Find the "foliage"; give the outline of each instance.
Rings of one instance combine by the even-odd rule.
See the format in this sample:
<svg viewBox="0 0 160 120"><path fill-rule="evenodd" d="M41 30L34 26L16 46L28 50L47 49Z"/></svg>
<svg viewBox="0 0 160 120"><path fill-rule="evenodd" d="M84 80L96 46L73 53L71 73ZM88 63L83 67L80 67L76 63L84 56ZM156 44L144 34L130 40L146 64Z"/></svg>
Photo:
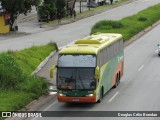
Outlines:
<svg viewBox="0 0 160 120"><path fill-rule="evenodd" d="M57 50L57 46L53 43L49 43L48 45L42 46L36 46L20 51L10 51L6 53L0 53L0 111L13 111L18 110L23 107L30 102L35 99L42 95L47 94L48 90L48 81L43 78L32 76L30 74L34 69L44 58L48 56L51 51ZM27 72L27 66L30 66L30 62L32 63L32 59L33 61L35 60L34 64L32 64L35 67L31 68L30 72ZM34 59L31 58L34 57ZM18 59L21 58L23 59Z"/></svg>
<svg viewBox="0 0 160 120"><path fill-rule="evenodd" d="M57 14L60 14L61 16L65 16L65 12L66 2L65 0L57 0L56 2Z"/></svg>
<svg viewBox="0 0 160 120"><path fill-rule="evenodd" d="M91 34L98 32L111 33L118 33L122 34L125 40L129 40L132 37L138 33L151 25L160 19L160 4L156 4L158 5L153 6L142 11L132 16L127 17L117 21L109 21L107 20L101 21L97 23L92 27Z"/></svg>
<svg viewBox="0 0 160 120"><path fill-rule="evenodd" d="M35 76L29 76L25 81L20 84L18 84L16 90L20 91L24 91L30 93L36 93L35 96L35 98L39 97L39 96L47 93L47 89L45 89L49 87L48 86L47 80L45 80L42 78Z"/></svg>
<svg viewBox="0 0 160 120"><path fill-rule="evenodd" d="M30 75L43 60L53 51L57 49L57 47L55 43L49 43L48 45L40 46L34 46L30 48L19 51L13 52L11 53L15 58L17 62L21 67L25 73Z"/></svg>
<svg viewBox="0 0 160 120"><path fill-rule="evenodd" d="M100 29L103 30L101 29L107 30L114 29L118 29L123 27L122 23L118 21L107 20L103 20L101 21L96 24L95 24L94 28L96 29Z"/></svg>
<svg viewBox="0 0 160 120"><path fill-rule="evenodd" d="M44 0L43 4L38 7L39 8L38 11L39 16L50 16L50 19L54 19L56 16L56 11L55 0Z"/></svg>
<svg viewBox="0 0 160 120"><path fill-rule="evenodd" d="M66 16L65 15L66 0L44 0L43 4L39 6L38 12L40 17L41 17L49 15L52 20L56 18L58 14L59 15L62 17Z"/></svg>
<svg viewBox="0 0 160 120"><path fill-rule="evenodd" d="M147 18L145 17L140 17L139 16L138 21L142 21L142 22L147 20Z"/></svg>
<svg viewBox="0 0 160 120"><path fill-rule="evenodd" d="M21 68L20 67L17 63L13 56L10 55L6 53L2 53L1 55L0 53L0 88L3 89L11 89L15 88L16 85L23 81L25 77L23 73Z"/></svg>
<svg viewBox="0 0 160 120"><path fill-rule="evenodd" d="M30 11L32 6L38 6L40 4L41 0L0 0L2 7L2 8L11 14L11 25L12 27L17 15L22 14L26 14L24 15L28 14L26 13Z"/></svg>
<svg viewBox="0 0 160 120"><path fill-rule="evenodd" d="M22 108L23 107L33 99L34 95L34 94L25 92L23 91L4 90L1 90L0 93L0 99L1 97L0 102L0 111L14 111Z"/></svg>

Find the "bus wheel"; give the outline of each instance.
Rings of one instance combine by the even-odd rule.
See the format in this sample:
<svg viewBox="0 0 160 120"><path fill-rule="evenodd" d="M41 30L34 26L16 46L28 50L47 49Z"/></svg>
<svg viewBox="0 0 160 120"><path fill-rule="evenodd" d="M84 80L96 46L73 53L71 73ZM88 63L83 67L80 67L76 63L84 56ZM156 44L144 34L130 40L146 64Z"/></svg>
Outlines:
<svg viewBox="0 0 160 120"><path fill-rule="evenodd" d="M112 87L115 88L119 85L120 81L118 76L117 74L115 85Z"/></svg>
<svg viewBox="0 0 160 120"><path fill-rule="evenodd" d="M98 101L96 102L99 103L102 101L103 97L103 88L101 88L100 97Z"/></svg>

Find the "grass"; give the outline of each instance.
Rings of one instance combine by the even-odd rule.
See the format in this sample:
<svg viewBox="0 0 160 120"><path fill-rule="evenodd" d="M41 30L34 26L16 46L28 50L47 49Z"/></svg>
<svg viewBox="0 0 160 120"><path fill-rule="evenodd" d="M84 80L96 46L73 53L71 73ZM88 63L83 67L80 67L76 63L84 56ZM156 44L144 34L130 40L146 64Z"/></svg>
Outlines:
<svg viewBox="0 0 160 120"><path fill-rule="evenodd" d="M36 46L20 51L14 51L16 52L11 51L4 53L0 53L0 111L14 111L18 110L22 108L30 102L40 96L48 93L48 81L43 78L42 78L35 76L31 76L32 71L36 69L37 65L53 51L57 49L57 47L54 43L50 43L50 44L42 46Z"/></svg>
<svg viewBox="0 0 160 120"><path fill-rule="evenodd" d="M156 22L156 21L160 20L160 4L157 4L157 5L150 7L132 16L127 17L117 21L106 20L100 21L93 26L91 30L91 34L98 32L109 33L118 33L122 34L125 40L129 40L132 37L138 33L142 31L146 28L150 26ZM115 27L115 25L116 23L116 26L119 25L118 27Z"/></svg>
<svg viewBox="0 0 160 120"><path fill-rule="evenodd" d="M31 74L42 61L53 51L57 49L57 46L53 43L49 43L48 45L40 46L34 46L28 49L22 50L23 51L11 52L11 53L15 58L17 62L21 67L22 69L23 67L23 71L28 74Z"/></svg>
<svg viewBox="0 0 160 120"><path fill-rule="evenodd" d="M30 93L28 93L21 91L14 91L8 90L6 91L0 91L0 99L1 97L0 102L0 111L12 111L17 110L21 108L27 104L25 103L29 103L33 98L32 98L34 95Z"/></svg>

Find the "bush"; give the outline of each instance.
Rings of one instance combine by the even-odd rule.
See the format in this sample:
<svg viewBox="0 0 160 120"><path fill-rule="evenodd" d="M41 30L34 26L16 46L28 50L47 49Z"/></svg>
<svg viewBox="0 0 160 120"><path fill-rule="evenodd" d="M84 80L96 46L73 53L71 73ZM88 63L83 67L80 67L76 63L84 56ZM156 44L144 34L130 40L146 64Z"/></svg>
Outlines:
<svg viewBox="0 0 160 120"><path fill-rule="evenodd" d="M18 85L17 86L17 90L24 91L29 93L33 93L37 96L35 97L39 97L39 96L47 93L48 89L46 88L48 88L48 84L47 80L44 79L36 76L31 76L29 77L22 83Z"/></svg>
<svg viewBox="0 0 160 120"><path fill-rule="evenodd" d="M40 46L36 46L20 51L15 51L17 52L11 51L6 52L8 53L0 53L0 111L14 111L24 107L28 103L42 95L47 94L48 88L48 81L42 78L34 76L30 76L31 72L35 69L42 60L47 57L50 53L51 52L58 49L58 47L53 43L49 43L48 45Z"/></svg>
<svg viewBox="0 0 160 120"><path fill-rule="evenodd" d="M94 25L92 29L96 29L107 30L114 29L118 29L123 27L123 24L119 21L105 20L103 20L99 22Z"/></svg>
<svg viewBox="0 0 160 120"><path fill-rule="evenodd" d="M138 21L142 21L142 22L147 20L147 18L145 17L140 17L139 16Z"/></svg>
<svg viewBox="0 0 160 120"><path fill-rule="evenodd" d="M25 76L20 67L17 63L13 56L10 55L6 53L1 53L0 56L0 88L3 89L11 89L16 88L14 87L25 79Z"/></svg>
<svg viewBox="0 0 160 120"><path fill-rule="evenodd" d="M101 21L97 23L92 27L91 34L93 34L97 32L108 33L118 33L122 34L125 40L129 40L132 37L138 33L151 25L157 21L160 20L160 4L158 4L156 5L151 7L139 12L140 13L135 14L135 15L124 18L118 21L111 21L105 20L107 21Z"/></svg>

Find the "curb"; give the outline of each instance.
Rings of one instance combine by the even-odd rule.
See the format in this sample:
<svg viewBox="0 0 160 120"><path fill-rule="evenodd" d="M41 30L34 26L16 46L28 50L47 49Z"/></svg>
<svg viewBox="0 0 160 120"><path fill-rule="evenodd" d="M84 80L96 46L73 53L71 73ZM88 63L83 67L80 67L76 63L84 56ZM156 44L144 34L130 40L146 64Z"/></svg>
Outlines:
<svg viewBox="0 0 160 120"><path fill-rule="evenodd" d="M138 33L127 41L125 42L124 43L124 47L126 47L135 41L139 38L141 37L148 32L157 26L160 25L160 20L158 21L145 29L142 31Z"/></svg>
<svg viewBox="0 0 160 120"><path fill-rule="evenodd" d="M54 56L56 52L56 49L55 51L50 53L50 55L43 60L38 66L35 71L34 71L30 74L33 75L37 73L42 69L44 65L46 65L50 58Z"/></svg>

